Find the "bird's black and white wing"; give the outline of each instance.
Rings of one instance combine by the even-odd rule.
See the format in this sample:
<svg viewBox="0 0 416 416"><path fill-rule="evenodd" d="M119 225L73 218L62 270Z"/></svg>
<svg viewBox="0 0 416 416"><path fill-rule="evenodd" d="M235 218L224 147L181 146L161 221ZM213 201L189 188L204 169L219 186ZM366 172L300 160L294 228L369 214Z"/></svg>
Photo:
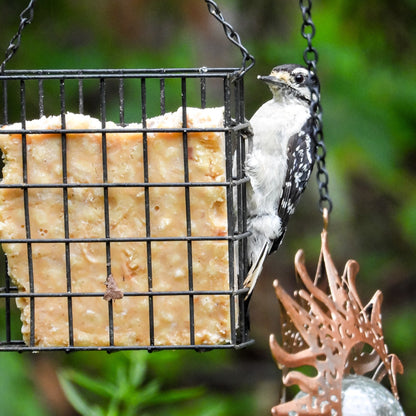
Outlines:
<svg viewBox="0 0 416 416"><path fill-rule="evenodd" d="M312 136L312 119L308 119L302 128L298 133L291 136L288 142L287 153L287 167L286 176L277 210L278 215L281 221L282 234L274 241L270 252L276 251L282 240L286 230L289 219L294 212L301 195L305 189L313 168L315 151Z"/></svg>

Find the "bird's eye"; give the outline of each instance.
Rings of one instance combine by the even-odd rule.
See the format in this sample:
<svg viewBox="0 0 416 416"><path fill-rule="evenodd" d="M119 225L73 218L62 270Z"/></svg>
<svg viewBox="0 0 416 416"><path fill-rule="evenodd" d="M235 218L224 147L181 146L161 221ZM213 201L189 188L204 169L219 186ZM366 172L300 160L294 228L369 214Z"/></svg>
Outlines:
<svg viewBox="0 0 416 416"><path fill-rule="evenodd" d="M297 84L299 84L303 83L305 79L304 75L300 74L296 74L294 78L294 79Z"/></svg>

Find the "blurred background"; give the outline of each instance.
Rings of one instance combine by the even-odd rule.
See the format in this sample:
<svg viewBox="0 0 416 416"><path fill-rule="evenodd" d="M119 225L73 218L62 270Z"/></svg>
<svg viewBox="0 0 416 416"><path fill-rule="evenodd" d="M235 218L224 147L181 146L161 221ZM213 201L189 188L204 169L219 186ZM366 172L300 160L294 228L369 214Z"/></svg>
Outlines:
<svg viewBox="0 0 416 416"><path fill-rule="evenodd" d="M319 53L318 74L321 80L324 131L328 154L329 190L334 206L329 228L330 248L339 272L349 258L359 261L358 290L365 304L378 288L385 294L382 309L385 338L391 352L398 354L405 367L405 375L397 377L402 404L407 416L416 414L416 255L416 74L414 57L416 53L416 1L344 0L332 1L314 1L312 15L317 31L313 42ZM318 209L318 191L314 176L292 220L282 247L268 261L250 306L253 345L242 351L182 352L75 353L69 355L54 353L28 354L0 353L0 415L48 416L53 415L182 415L197 416L267 415L277 402L280 374L271 357L268 346L269 333L279 333L278 320L279 308L272 289L272 281L277 278L290 287L294 274L293 259L298 247L305 250L308 270L314 274L319 253L322 219ZM222 27L209 14L204 0L38 0L33 23L24 31L20 49L6 68L15 69L210 67L240 66L240 52L225 38ZM306 41L300 36L301 16L297 0L217 0L223 15L239 33L244 44L256 59L256 66L246 74L246 114L248 119L271 94L256 79L257 74L267 74L273 66L284 63L302 63ZM5 50L17 29L19 13L29 4L27 0L0 0L0 50Z"/></svg>

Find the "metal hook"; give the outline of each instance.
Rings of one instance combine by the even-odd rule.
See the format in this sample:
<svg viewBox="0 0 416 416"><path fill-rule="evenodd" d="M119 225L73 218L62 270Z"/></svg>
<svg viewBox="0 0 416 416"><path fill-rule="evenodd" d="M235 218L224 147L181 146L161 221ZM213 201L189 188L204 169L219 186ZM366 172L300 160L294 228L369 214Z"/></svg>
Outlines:
<svg viewBox="0 0 416 416"><path fill-rule="evenodd" d="M21 12L20 16L20 21L18 30L11 40L7 49L5 53L5 58L2 63L0 67L0 73L4 73L6 63L14 56L20 46L22 33L25 27L32 22L34 14L34 5L37 0L30 0L28 6Z"/></svg>
<svg viewBox="0 0 416 416"><path fill-rule="evenodd" d="M254 66L255 60L254 58L243 45L238 34L228 22L224 18L219 8L215 2L211 0L205 0L208 7L209 13L217 20L222 24L227 38L235 45L239 48L242 54L243 58L240 70L237 73L237 78L241 77L250 69Z"/></svg>
<svg viewBox="0 0 416 416"><path fill-rule="evenodd" d="M324 207L322 211L323 219L323 226L325 231L327 231L329 223L329 209L326 207Z"/></svg>

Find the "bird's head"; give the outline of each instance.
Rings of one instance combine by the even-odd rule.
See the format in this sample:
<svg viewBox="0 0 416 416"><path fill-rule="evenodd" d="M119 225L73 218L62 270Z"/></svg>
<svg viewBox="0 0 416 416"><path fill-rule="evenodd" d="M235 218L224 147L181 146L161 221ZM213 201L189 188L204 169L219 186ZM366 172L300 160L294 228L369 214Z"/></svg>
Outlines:
<svg viewBox="0 0 416 416"><path fill-rule="evenodd" d="M308 70L302 66L294 64L287 64L274 67L269 76L258 76L259 79L267 83L275 99L297 99L306 103L310 103L310 99L311 95L310 90L310 86L319 88L319 82L317 78L313 73L310 77Z"/></svg>

